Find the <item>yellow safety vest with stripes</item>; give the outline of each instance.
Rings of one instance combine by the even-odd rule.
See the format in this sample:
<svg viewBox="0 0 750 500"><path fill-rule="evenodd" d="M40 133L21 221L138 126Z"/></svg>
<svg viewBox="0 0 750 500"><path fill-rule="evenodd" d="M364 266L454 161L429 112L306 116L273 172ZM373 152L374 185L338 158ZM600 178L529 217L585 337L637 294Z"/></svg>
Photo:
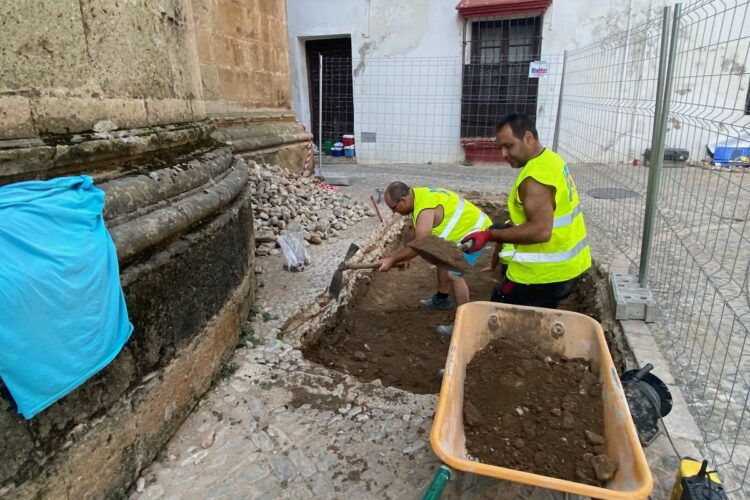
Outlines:
<svg viewBox="0 0 750 500"><path fill-rule="evenodd" d="M503 243L501 247L501 251L499 253L500 262L507 266L511 262L512 258L515 253L515 245L507 243Z"/></svg>
<svg viewBox="0 0 750 500"><path fill-rule="evenodd" d="M519 187L526 178L531 177L539 183L555 188L555 203L553 227L550 241L528 245L517 244L511 261L508 266L507 277L512 281L523 284L540 284L560 282L575 278L591 267L591 257L584 220L576 188L569 169L561 157L549 149L545 149L541 154L528 162L520 172L510 192L508 207L511 219L514 225L520 225L527 221L519 195Z"/></svg>
<svg viewBox="0 0 750 500"><path fill-rule="evenodd" d="M442 222L432 229L432 234L446 240L458 243L467 235L473 232L487 229L492 223L489 217L473 204L452 191L425 187L412 188L414 195L414 207L412 213L412 221L415 227L417 219L422 210L435 208L442 204L444 213Z"/></svg>

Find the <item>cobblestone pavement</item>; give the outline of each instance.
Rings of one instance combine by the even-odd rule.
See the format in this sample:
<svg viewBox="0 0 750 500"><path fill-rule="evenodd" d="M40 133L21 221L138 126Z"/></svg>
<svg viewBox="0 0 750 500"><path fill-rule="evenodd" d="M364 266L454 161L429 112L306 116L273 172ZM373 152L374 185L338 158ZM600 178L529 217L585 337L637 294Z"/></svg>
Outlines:
<svg viewBox="0 0 750 500"><path fill-rule="evenodd" d="M239 348L232 359L237 371L220 381L203 399L156 460L142 475L132 489L131 498L419 498L439 465L429 446L429 433L436 399L435 395L416 395L374 383L363 383L350 376L306 361L299 349L299 336L285 334L282 341L277 338L282 329L286 332L334 307L320 297L351 241L365 248L366 258L376 259L378 244L399 228L400 220L387 213L384 224L372 218L343 231L338 238L310 248L313 263L302 273L283 272L281 257L259 258L256 264L262 268L257 298L259 310L250 324L253 336L264 344ZM324 174L350 175L352 186L340 188L365 199L392 180L500 194L508 190L516 173L506 167L477 167L422 165L381 167L325 167ZM442 498L562 498L554 492L458 473L451 481ZM646 451L657 483L654 498L666 498L677 460L662 437ZM609 251L604 244L601 258L613 258ZM594 254L599 250L594 240Z"/></svg>

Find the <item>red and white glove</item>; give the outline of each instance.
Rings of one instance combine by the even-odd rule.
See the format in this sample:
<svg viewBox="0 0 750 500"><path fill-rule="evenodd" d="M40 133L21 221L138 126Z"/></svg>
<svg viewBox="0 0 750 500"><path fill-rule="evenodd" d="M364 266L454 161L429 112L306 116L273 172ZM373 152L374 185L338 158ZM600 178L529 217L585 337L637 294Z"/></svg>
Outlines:
<svg viewBox="0 0 750 500"><path fill-rule="evenodd" d="M468 246L468 249L464 250L465 252L470 254L478 251L482 249L487 243L491 241L491 230L486 230L484 231L478 231L470 234L465 237L461 240L461 245L465 247ZM470 246L466 245L470 243Z"/></svg>

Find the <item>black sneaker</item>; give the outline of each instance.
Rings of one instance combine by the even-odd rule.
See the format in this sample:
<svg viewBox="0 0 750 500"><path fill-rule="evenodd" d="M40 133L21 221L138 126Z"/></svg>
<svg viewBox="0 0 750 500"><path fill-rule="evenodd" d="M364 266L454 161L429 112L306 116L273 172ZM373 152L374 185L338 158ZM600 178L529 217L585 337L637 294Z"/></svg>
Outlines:
<svg viewBox="0 0 750 500"><path fill-rule="evenodd" d="M441 298L436 293L430 297L420 300L420 306L423 308L435 310L447 310L453 308L453 303L451 297Z"/></svg>

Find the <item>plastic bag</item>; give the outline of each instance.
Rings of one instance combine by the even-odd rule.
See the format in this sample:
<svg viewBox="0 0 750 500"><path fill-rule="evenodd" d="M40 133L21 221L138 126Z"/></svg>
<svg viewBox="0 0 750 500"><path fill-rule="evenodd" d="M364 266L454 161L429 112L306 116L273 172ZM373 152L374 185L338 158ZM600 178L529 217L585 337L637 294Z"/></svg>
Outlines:
<svg viewBox="0 0 750 500"><path fill-rule="evenodd" d="M280 235L277 239L285 258L285 263L284 268L294 272L298 272L303 271L305 266L310 264L311 261L309 252L305 246L304 234L300 225L296 221L289 224L286 234Z"/></svg>

